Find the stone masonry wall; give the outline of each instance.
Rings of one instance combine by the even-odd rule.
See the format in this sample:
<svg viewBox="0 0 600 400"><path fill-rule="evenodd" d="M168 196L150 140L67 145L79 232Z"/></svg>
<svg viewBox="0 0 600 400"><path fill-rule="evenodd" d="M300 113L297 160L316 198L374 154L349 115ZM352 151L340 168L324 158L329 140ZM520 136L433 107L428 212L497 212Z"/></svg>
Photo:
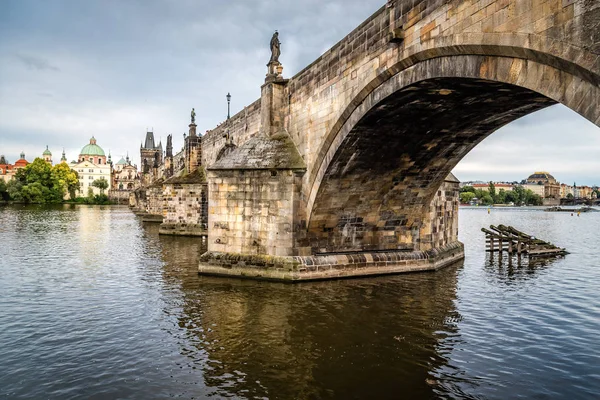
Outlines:
<svg viewBox="0 0 600 400"><path fill-rule="evenodd" d="M196 225L206 230L208 221L208 189L207 184L199 183L195 184L165 183L164 188L165 206L166 210L163 224L167 224Z"/></svg>
<svg viewBox="0 0 600 400"><path fill-rule="evenodd" d="M438 190L431 204L430 210L426 218L420 231L419 246L420 251L425 251L434 248L439 248L458 241L458 219L459 197L459 181L455 179L447 179Z"/></svg>
<svg viewBox="0 0 600 400"><path fill-rule="evenodd" d="M231 117L228 122L224 122L220 125L212 130L208 131L202 138L202 165L207 166L211 166L217 159L218 154L226 144L226 135L228 131L233 143L237 146L242 144L252 137L258 135L261 118L261 101L259 99Z"/></svg>
<svg viewBox="0 0 600 400"><path fill-rule="evenodd" d="M294 213L298 206L298 196L301 179L290 170L217 170L208 172L209 190L209 227L208 250L214 252L242 253L249 255L257 255L290 256L294 255L294 220Z"/></svg>
<svg viewBox="0 0 600 400"><path fill-rule="evenodd" d="M147 211L149 214L156 215L164 216L164 202L163 189L162 185L153 185L147 189Z"/></svg>

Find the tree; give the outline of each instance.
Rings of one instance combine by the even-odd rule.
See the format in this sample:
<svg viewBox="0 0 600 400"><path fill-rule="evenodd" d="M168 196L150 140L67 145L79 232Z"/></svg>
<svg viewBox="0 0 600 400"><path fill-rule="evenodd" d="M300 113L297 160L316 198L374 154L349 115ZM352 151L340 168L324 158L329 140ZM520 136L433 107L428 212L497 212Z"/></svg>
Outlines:
<svg viewBox="0 0 600 400"><path fill-rule="evenodd" d="M33 162L29 164L24 168L23 168L26 179L26 184L37 182L46 187L52 187L52 175L51 177L52 168L50 164L40 158L36 158Z"/></svg>
<svg viewBox="0 0 600 400"><path fill-rule="evenodd" d="M23 198L21 194L21 190L23 186L23 182L15 176L15 178L14 178L8 182L7 187L7 192L10 198L15 201L19 202L23 201ZM19 170L16 175L18 175L18 173L22 170Z"/></svg>
<svg viewBox="0 0 600 400"><path fill-rule="evenodd" d="M466 192L470 192L474 193L475 191L474 187L469 185L462 187L460 190L461 193Z"/></svg>
<svg viewBox="0 0 600 400"><path fill-rule="evenodd" d="M469 203L475 198L475 194L472 192L463 192L461 193L460 194L460 202L464 204L468 204Z"/></svg>
<svg viewBox="0 0 600 400"><path fill-rule="evenodd" d="M520 185L516 185L513 190L514 198L514 204L519 206L524 204L526 200L526 196L525 189Z"/></svg>
<svg viewBox="0 0 600 400"><path fill-rule="evenodd" d="M489 183L489 187L488 191L491 198L492 198L492 202L496 202L496 192L494 183L491 180Z"/></svg>
<svg viewBox="0 0 600 400"><path fill-rule="evenodd" d="M7 190L7 186L6 182L2 179L0 179L0 200L4 201L8 201L10 198L9 194Z"/></svg>
<svg viewBox="0 0 600 400"><path fill-rule="evenodd" d="M507 193L504 189L500 189L497 195L496 196L496 203L501 204L506 204L507 202L506 198L507 194Z"/></svg>
<svg viewBox="0 0 600 400"><path fill-rule="evenodd" d="M511 203L516 204L517 202L517 196L515 192L511 190L512 191L507 191L505 194L505 203Z"/></svg>
<svg viewBox="0 0 600 400"><path fill-rule="evenodd" d="M487 205L492 205L494 201L488 192L482 197L480 199L482 204Z"/></svg>
<svg viewBox="0 0 600 400"><path fill-rule="evenodd" d="M573 199L574 197L572 193L568 193L566 197L568 199Z"/></svg>
<svg viewBox="0 0 600 400"><path fill-rule="evenodd" d="M54 190L60 197L62 200L67 192L68 194L72 200L75 196L75 192L79 186L78 176L77 172L73 170L65 163L60 163L53 167L51 172L51 176Z"/></svg>
<svg viewBox="0 0 600 400"><path fill-rule="evenodd" d="M96 187L101 190L101 194L104 194L104 190L106 190L107 189L109 185L107 180L103 178L99 178L101 179L97 179L92 182L92 186Z"/></svg>

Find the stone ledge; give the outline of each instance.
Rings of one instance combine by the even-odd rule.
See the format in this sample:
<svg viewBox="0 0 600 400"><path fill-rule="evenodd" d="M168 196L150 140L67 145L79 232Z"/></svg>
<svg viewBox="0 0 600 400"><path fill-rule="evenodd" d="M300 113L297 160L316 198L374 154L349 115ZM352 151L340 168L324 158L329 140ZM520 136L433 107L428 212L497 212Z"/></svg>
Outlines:
<svg viewBox="0 0 600 400"><path fill-rule="evenodd" d="M448 245L427 251L407 252L403 251L371 252L348 254L336 254L301 257L280 257L260 255L248 255L229 253L207 252L200 257L199 274L206 275L280 281L291 283L306 281L357 277L427 271L434 271L452 264L464 258L464 245L458 241Z"/></svg>
<svg viewBox="0 0 600 400"><path fill-rule="evenodd" d="M163 235L184 236L207 236L208 234L205 226L197 224L171 223L162 223L159 228L159 234Z"/></svg>
<svg viewBox="0 0 600 400"><path fill-rule="evenodd" d="M141 215L141 221L144 222L151 222L162 223L163 219L163 216L154 214L144 213L146 214Z"/></svg>

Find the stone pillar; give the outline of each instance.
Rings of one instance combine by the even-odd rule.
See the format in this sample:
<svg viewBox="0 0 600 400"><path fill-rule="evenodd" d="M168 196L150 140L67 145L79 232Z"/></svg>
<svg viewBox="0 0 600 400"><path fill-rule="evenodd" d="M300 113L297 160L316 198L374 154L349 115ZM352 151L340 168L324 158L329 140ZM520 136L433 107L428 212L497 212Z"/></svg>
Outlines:
<svg viewBox="0 0 600 400"><path fill-rule="evenodd" d="M261 122L260 135L267 137L272 137L284 129L283 121L284 97L285 86L287 82L281 75L283 68L279 62L271 62L269 65L269 72L261 89Z"/></svg>
<svg viewBox="0 0 600 400"><path fill-rule="evenodd" d="M459 198L459 182L453 174L449 174L437 191L432 201L428 212L423 219L419 234L415 248L421 251L428 251L434 249L438 249L458 242L458 220Z"/></svg>
<svg viewBox="0 0 600 400"><path fill-rule="evenodd" d="M286 81L281 76L282 66L277 62L271 62L265 83L261 88L261 121L260 134L226 154L208 169L207 176L209 187L208 250L201 258L199 272L205 274L248 276L270 279L286 279L299 264L295 257L299 255L295 239L307 228L296 223L305 212L305 203L302 199L301 188L306 165L289 135L284 128L284 97Z"/></svg>
<svg viewBox="0 0 600 400"><path fill-rule="evenodd" d="M200 164L202 148L201 150L201 138L197 136L196 131L197 126L194 122L189 125L189 135L185 139L185 165L187 173L197 170Z"/></svg>

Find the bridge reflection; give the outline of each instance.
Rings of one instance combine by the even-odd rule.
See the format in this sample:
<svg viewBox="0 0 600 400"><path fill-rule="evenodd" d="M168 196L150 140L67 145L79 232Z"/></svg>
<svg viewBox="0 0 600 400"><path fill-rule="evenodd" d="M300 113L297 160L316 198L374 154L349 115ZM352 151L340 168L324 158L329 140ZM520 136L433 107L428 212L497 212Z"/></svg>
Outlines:
<svg viewBox="0 0 600 400"><path fill-rule="evenodd" d="M175 303L167 303L165 312L177 320L178 331L174 332L181 346L181 353L190 359L190 363L202 371L204 383L217 397L266 398L393 398L400 396L415 398L435 398L437 384L436 371L443 370L452 346L458 334L456 324L460 317L455 307L457 280L457 266L434 273L352 280L318 282L299 285L201 277L197 273L197 257L204 251L200 239L160 237L166 291L180 290L181 300Z"/></svg>

